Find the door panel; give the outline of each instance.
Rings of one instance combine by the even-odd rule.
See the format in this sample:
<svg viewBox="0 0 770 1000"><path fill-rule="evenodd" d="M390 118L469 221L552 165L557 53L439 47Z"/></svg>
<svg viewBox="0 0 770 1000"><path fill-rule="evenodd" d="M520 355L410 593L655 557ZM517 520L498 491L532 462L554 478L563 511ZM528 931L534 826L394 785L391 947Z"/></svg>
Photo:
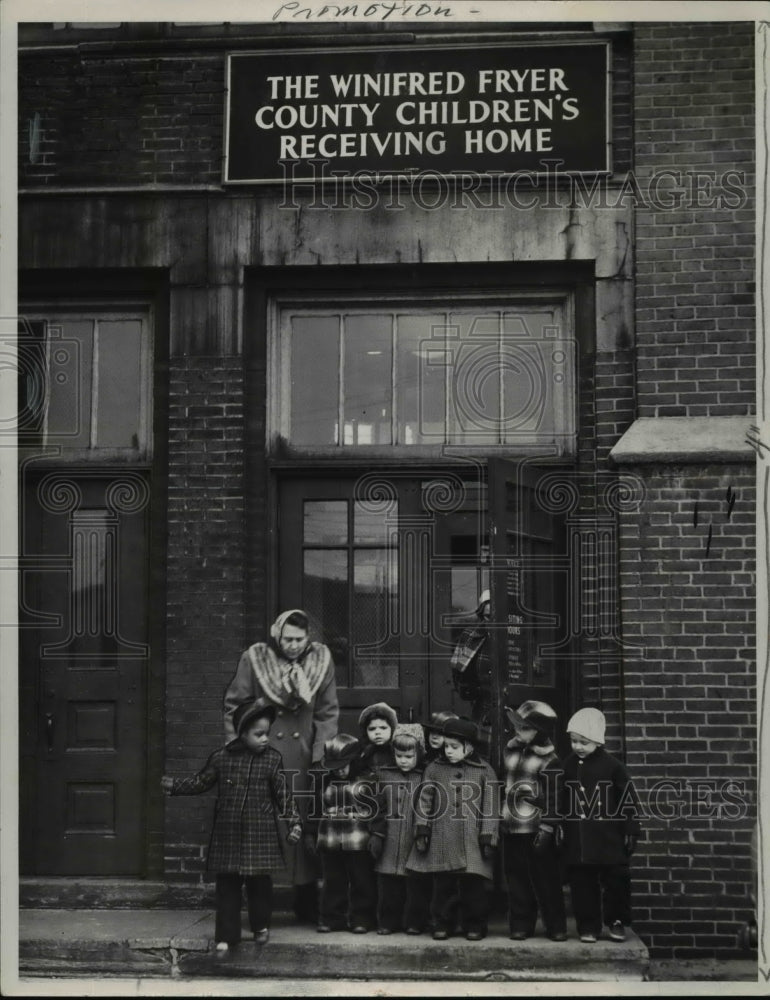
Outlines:
<svg viewBox="0 0 770 1000"><path fill-rule="evenodd" d="M24 867L35 874L79 875L142 874L144 859L144 806L146 739L147 595L147 481L137 471L94 474L61 471L27 480L22 568L22 682L25 700L21 737L27 769L35 778L23 791L22 832Z"/></svg>

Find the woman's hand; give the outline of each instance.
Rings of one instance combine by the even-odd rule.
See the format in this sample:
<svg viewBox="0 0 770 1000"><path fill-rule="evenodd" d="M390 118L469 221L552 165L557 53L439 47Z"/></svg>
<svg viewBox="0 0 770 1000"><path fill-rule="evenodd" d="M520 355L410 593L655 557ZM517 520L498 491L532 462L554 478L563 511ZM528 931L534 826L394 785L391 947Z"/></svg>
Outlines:
<svg viewBox="0 0 770 1000"><path fill-rule="evenodd" d="M288 835L287 840L289 844L296 844L300 839L302 835L302 829L300 825L296 823L291 829Z"/></svg>

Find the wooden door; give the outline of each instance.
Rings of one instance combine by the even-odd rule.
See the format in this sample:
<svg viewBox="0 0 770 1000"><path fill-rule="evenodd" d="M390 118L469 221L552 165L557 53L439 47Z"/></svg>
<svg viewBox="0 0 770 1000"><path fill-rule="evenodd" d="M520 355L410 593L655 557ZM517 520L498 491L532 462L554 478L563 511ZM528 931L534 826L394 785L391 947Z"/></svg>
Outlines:
<svg viewBox="0 0 770 1000"><path fill-rule="evenodd" d="M145 850L145 795L148 554L147 550L148 486L146 477L138 471L101 470L98 474L68 470L27 477L23 531L22 589L21 704L22 773L30 779L22 789L22 871L33 874L78 875L142 875Z"/></svg>

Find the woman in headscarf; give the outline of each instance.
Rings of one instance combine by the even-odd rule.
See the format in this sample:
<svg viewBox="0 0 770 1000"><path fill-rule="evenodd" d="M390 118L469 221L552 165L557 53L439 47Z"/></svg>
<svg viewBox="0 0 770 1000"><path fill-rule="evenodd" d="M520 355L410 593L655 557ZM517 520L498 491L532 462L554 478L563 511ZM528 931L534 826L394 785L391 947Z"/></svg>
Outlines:
<svg viewBox="0 0 770 1000"><path fill-rule="evenodd" d="M335 679L335 668L329 649L324 644L310 641L308 616L298 608L281 613L271 627L269 642L253 644L242 654L236 672L225 693L224 700L225 737L229 740L234 737L233 714L240 704L258 698L266 698L276 706L276 719L270 733L270 744L282 754L284 768L303 817L312 798L312 779L309 772L319 769L325 742L337 734L339 710ZM308 855L302 840L289 850L288 865L292 883L295 887L295 913L302 921L317 922L316 861Z"/></svg>

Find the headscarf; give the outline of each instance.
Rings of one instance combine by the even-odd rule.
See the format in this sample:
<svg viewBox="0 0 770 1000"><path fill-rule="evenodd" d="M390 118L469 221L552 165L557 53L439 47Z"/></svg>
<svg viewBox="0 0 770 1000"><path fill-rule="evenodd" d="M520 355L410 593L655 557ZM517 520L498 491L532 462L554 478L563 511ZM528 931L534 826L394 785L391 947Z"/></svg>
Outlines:
<svg viewBox="0 0 770 1000"><path fill-rule="evenodd" d="M308 642L298 659L294 661L287 660L280 648L280 638L287 620L294 613L306 614L300 609L291 609L280 614L270 629L271 644L256 644L248 650L256 674L265 693L274 701L288 705L293 703L310 704L326 673L330 658L327 647Z"/></svg>

